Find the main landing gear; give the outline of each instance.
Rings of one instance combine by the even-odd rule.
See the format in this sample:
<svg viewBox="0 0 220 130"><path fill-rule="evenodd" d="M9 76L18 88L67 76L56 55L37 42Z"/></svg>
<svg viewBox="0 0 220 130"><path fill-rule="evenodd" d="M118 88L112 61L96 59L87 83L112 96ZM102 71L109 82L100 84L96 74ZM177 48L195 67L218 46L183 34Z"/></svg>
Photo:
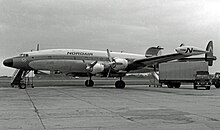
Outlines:
<svg viewBox="0 0 220 130"><path fill-rule="evenodd" d="M122 79L122 77L119 78L121 79L115 82L115 87L121 89L125 88L125 83ZM85 86L88 87L93 87L94 83L95 82L91 79L91 75L89 79L85 81Z"/></svg>
<svg viewBox="0 0 220 130"><path fill-rule="evenodd" d="M122 89L125 88L125 83L122 79L122 77L119 78L121 79L115 82L115 87L118 88Z"/></svg>
<svg viewBox="0 0 220 130"><path fill-rule="evenodd" d="M88 81L87 79L85 82L85 86L88 87L93 87L94 83L95 82L91 79L91 75Z"/></svg>

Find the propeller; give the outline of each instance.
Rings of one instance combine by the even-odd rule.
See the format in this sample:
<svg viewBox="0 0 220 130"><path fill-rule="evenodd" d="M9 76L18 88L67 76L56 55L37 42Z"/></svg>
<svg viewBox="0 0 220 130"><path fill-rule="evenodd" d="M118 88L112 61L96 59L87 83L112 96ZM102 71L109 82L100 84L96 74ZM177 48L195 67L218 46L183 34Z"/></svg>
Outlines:
<svg viewBox="0 0 220 130"><path fill-rule="evenodd" d="M87 65L86 70L89 72L91 72L93 67L95 66L98 61L97 60ZM84 62L85 64L85 61Z"/></svg>
<svg viewBox="0 0 220 130"><path fill-rule="evenodd" d="M113 60L108 49L107 48L107 53L109 61L112 62L113 62Z"/></svg>
<svg viewBox="0 0 220 130"><path fill-rule="evenodd" d="M112 58L110 53L108 49L107 48L107 53L110 64L109 63L110 66L108 71L107 78L109 77L112 67L113 69L116 64L115 60Z"/></svg>
<svg viewBox="0 0 220 130"><path fill-rule="evenodd" d="M116 64L115 60L111 57L110 51L107 49L107 54L109 62L110 67L109 68L108 72L107 77L109 77L111 71L114 67ZM83 61L86 65L86 69L89 76L90 72L94 71L92 70L95 65L96 65L98 61L97 60L89 64L86 64L84 60Z"/></svg>

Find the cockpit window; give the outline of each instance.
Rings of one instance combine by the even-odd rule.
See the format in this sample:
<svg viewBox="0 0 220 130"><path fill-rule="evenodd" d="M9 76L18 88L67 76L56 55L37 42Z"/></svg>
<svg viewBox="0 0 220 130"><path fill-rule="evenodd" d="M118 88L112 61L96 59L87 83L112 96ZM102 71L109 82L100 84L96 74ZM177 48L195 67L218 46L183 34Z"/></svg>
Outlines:
<svg viewBox="0 0 220 130"><path fill-rule="evenodd" d="M28 54L20 54L21 57L28 57Z"/></svg>

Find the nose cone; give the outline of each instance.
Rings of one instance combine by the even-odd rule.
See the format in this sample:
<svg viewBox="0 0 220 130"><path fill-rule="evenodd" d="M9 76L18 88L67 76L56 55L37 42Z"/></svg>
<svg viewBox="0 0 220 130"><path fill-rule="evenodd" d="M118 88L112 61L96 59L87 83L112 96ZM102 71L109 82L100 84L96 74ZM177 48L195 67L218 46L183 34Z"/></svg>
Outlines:
<svg viewBox="0 0 220 130"><path fill-rule="evenodd" d="M13 65L13 59L9 58L11 59L7 59L3 61L3 64L8 67L12 67Z"/></svg>

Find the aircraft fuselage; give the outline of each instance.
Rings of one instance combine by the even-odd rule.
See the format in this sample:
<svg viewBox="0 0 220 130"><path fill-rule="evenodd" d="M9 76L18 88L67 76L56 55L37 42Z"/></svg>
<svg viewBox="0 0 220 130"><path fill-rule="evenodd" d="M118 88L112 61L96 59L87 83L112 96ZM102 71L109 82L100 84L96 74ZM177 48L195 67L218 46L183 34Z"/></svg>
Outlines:
<svg viewBox="0 0 220 130"><path fill-rule="evenodd" d="M86 66L92 62L97 61L107 66L107 64L109 61L106 51L83 50L81 49L51 49L49 50L45 50L29 52L25 52L19 56L5 60L4 63L7 66L19 69L30 70L47 70L54 71L58 70L64 72L69 72L86 73ZM144 58L145 56L144 55L128 53L118 52L111 52L112 57L118 57L123 58L129 61L132 61L139 58Z"/></svg>

